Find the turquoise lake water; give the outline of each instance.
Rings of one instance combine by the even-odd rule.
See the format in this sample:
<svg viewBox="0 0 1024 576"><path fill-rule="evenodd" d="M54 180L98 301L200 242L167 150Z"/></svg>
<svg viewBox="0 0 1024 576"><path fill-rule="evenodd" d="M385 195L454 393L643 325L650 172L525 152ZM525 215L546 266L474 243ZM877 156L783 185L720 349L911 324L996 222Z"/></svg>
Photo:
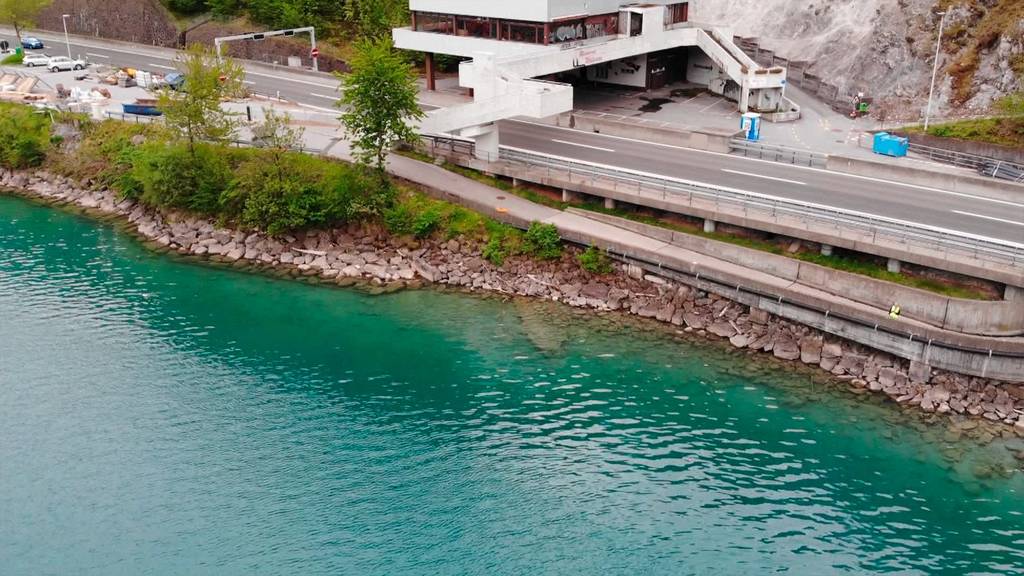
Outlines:
<svg viewBox="0 0 1024 576"><path fill-rule="evenodd" d="M950 442L944 426L910 426L905 415L793 374L777 374L712 346L687 343L656 330L626 327L554 306L419 290L378 297L196 265L151 253L125 234L76 216L0 195L0 575L76 574L482 574L1024 574L1024 474L991 477L985 470L1024 444Z"/></svg>

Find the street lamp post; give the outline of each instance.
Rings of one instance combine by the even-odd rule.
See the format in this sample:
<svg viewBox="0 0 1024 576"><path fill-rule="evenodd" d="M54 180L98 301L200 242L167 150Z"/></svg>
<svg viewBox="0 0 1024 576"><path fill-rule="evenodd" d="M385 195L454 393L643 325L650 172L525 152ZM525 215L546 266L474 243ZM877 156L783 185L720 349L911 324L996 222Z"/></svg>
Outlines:
<svg viewBox="0 0 1024 576"><path fill-rule="evenodd" d="M933 65L933 70L925 119L924 127L926 133L929 126L932 107L932 103L937 72L942 37L944 29L944 23L946 12L940 12L940 23L936 46L935 57Z"/></svg>
<svg viewBox="0 0 1024 576"><path fill-rule="evenodd" d="M68 14L62 14L62 20L66 42L67 52L70 60L72 56L70 44L67 26L67 19L71 16Z"/></svg>

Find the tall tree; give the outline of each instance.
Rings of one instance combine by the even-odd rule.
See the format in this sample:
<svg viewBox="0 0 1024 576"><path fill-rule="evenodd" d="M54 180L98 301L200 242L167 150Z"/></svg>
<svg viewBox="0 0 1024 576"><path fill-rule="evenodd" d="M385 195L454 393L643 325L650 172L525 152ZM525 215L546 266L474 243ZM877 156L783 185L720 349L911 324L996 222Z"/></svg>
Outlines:
<svg viewBox="0 0 1024 576"><path fill-rule="evenodd" d="M408 2L404 0L347 0L345 7L345 18L358 29L361 35L368 37L382 37L390 34L392 28L396 26L405 25L408 20Z"/></svg>
<svg viewBox="0 0 1024 576"><path fill-rule="evenodd" d="M185 77L184 85L177 91L166 89L161 93L158 106L163 112L168 126L188 142L190 151L194 155L196 141L223 141L231 137L235 132L238 124L233 115L221 106L223 99L242 95L244 91L242 67L227 58L219 59L208 48L193 44L178 63L179 70Z"/></svg>
<svg viewBox="0 0 1024 576"><path fill-rule="evenodd" d="M21 32L23 28L35 25L37 18L41 11L52 3L52 0L0 0L0 23L11 24L14 28L19 45L22 39Z"/></svg>
<svg viewBox="0 0 1024 576"><path fill-rule="evenodd" d="M350 61L351 73L341 74L343 95L337 105L345 110L341 117L345 132L351 141L357 162L362 165L375 167L383 180L387 155L394 145L402 141L412 142L419 138L413 123L424 115L417 101L418 89L416 72L410 63L394 49L390 37L357 41L354 57Z"/></svg>

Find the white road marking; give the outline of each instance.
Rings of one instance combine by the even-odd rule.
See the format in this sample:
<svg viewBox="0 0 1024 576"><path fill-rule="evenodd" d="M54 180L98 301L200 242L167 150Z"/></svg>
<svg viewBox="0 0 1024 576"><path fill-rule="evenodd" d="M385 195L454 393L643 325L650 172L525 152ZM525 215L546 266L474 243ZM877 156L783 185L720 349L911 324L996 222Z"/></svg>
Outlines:
<svg viewBox="0 0 1024 576"><path fill-rule="evenodd" d="M247 70L245 74L252 76L258 76L280 80L292 83L300 83L334 90L338 89L338 85L333 85L316 82L290 77L285 78L279 75L269 74Z"/></svg>
<svg viewBox="0 0 1024 576"><path fill-rule="evenodd" d="M241 81L245 84L250 85L255 85L255 82L250 81L246 80Z"/></svg>
<svg viewBox="0 0 1024 576"><path fill-rule="evenodd" d="M838 178L856 179L910 188L1016 207L1024 207L1024 203L1008 201L979 195L956 192L925 186L904 183L867 176L837 172L819 168L795 165L786 165L771 161L744 157L731 154L701 150L613 135L582 132L576 129L556 126L523 120L513 119L506 119L505 122L531 125L547 129L556 130L605 139L614 139L692 153L725 157L741 162L760 163L770 165L778 169L788 169L815 172Z"/></svg>
<svg viewBox="0 0 1024 576"><path fill-rule="evenodd" d="M711 186L727 191L736 192L756 198L784 201L793 204L822 209L837 210L836 206L826 205L740 189L727 187L711 183L694 181L594 162L554 155L532 150L503 145L501 148L525 152L545 154L552 158L603 168L612 169L648 178L655 177L679 183L694 185ZM837 208L846 214L858 216L869 216L884 221L917 227L938 232L957 235L961 237L979 239L1017 248L1024 248L1024 243L1016 242L960 231L948 229L920 222L916 222L889 217L881 214L876 214L845 208Z"/></svg>
<svg viewBox="0 0 1024 576"><path fill-rule="evenodd" d="M602 151L609 152L616 152L612 149L595 146L574 142L556 139L550 140L557 143L575 146Z"/></svg>
<svg viewBox="0 0 1024 576"><path fill-rule="evenodd" d="M806 183L798 181L762 175L754 173L740 171L728 169L721 169L721 171L734 174L748 176L765 179L799 185L806 185Z"/></svg>
<svg viewBox="0 0 1024 576"><path fill-rule="evenodd" d="M315 93L310 93L310 95L316 97L331 100L335 100L335 101L339 99L339 96L337 95L332 96Z"/></svg>
<svg viewBox="0 0 1024 576"><path fill-rule="evenodd" d="M326 108L321 107L302 103L300 102L295 103L301 107L314 110L330 113L333 115L339 114L339 110Z"/></svg>
<svg viewBox="0 0 1024 576"><path fill-rule="evenodd" d="M164 69L169 70L176 70L176 68L175 67L158 64L150 63L149 66L156 68Z"/></svg>
<svg viewBox="0 0 1024 576"><path fill-rule="evenodd" d="M98 58L108 59L111 58L107 55L100 54L88 52L85 55Z"/></svg>
<svg viewBox="0 0 1024 576"><path fill-rule="evenodd" d="M1024 226L1024 222L1018 221L1014 221L995 217L978 214L956 210L951 211L957 214L984 219L994 221L1016 225L1020 226Z"/></svg>

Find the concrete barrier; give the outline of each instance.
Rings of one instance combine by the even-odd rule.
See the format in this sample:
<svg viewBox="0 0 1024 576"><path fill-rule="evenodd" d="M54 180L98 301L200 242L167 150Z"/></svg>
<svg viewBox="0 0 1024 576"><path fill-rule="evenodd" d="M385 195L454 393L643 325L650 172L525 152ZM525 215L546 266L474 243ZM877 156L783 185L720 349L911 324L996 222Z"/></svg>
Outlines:
<svg viewBox="0 0 1024 576"><path fill-rule="evenodd" d="M1001 337L1024 335L1024 303L1007 301L984 301L953 298L922 290L757 250L604 214L571 208L569 212L632 231L684 248L787 280L834 294L838 296L886 310L894 303L900 303L903 316L924 322L936 327L966 334Z"/></svg>
<svg viewBox="0 0 1024 576"><path fill-rule="evenodd" d="M963 175L927 170L899 164L899 160L877 161L831 155L828 159L826 169L842 173L858 175L957 192L977 194L1010 201L1019 201L1024 199L1024 185L1007 181L971 175Z"/></svg>
<svg viewBox="0 0 1024 576"><path fill-rule="evenodd" d="M729 130L686 130L635 122L627 122L620 120L580 114L563 114L558 117L558 126L592 132L700 150L724 153L730 153L730 140L737 136L738 132Z"/></svg>
<svg viewBox="0 0 1024 576"><path fill-rule="evenodd" d="M911 143L937 148L996 159L1019 164L1024 164L1024 150L1014 147L950 138L915 133L911 134L898 131L893 133L910 138Z"/></svg>

